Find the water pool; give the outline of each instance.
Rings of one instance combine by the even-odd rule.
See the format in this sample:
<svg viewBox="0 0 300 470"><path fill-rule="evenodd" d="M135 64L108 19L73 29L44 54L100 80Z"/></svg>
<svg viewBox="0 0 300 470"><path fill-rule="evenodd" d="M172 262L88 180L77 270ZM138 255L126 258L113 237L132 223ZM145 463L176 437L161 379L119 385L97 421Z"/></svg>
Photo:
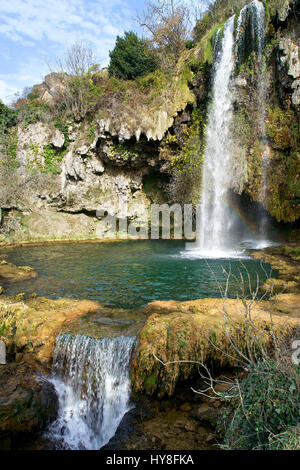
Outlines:
<svg viewBox="0 0 300 470"><path fill-rule="evenodd" d="M32 293L51 298L66 297L96 300L112 307L125 308L136 308L154 300L173 300L182 301L208 297L220 297L219 285L225 286L224 270L231 268L232 273L236 275L241 271L245 278L247 269L254 286L258 276L262 284L266 278L266 271L270 273L270 266L249 258L241 260L235 259L192 259L182 256L185 246L183 241L142 240L140 241L131 241L96 243L76 243L28 246L18 247L7 251L9 261L15 264L32 266L39 274L37 279L20 282L4 286L7 294L15 294L21 292ZM229 296L236 297L236 288L232 284L229 290Z"/></svg>

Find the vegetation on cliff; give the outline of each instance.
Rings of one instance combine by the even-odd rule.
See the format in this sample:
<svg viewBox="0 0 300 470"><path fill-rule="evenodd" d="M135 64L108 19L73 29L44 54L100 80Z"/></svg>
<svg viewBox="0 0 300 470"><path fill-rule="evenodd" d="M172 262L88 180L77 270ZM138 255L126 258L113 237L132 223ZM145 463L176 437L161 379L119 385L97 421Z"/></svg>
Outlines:
<svg viewBox="0 0 300 470"><path fill-rule="evenodd" d="M151 166L155 165L155 174L161 173L165 176L164 194L170 202L197 203L201 197L201 179L203 155L205 144L205 129L210 99L210 85L214 46L217 33L221 36L224 22L235 13L235 35L239 12L247 2L243 0L218 0L210 4L206 12L187 11L184 2L160 2L160 8L152 0L137 19L146 32L146 38L140 38L134 33L126 33L124 38L119 37L111 56L110 68L100 70L92 51L83 43L75 43L66 53L65 57L41 85L34 86L31 92L18 100L12 110L2 105L0 111L2 117L2 152L6 158L1 159L0 178L2 177L0 205L3 209L28 208L27 188L54 187L70 151L75 166L68 178L81 181L83 171L75 172L89 162L85 157L78 163L73 143L75 133L81 146L92 147L91 153L108 160L110 165L124 163L127 170L136 165L145 166L143 177L152 172L147 157L151 154ZM265 123L267 131L262 139L257 117L260 100L258 90L258 75L261 71L257 53L247 28L244 39L244 52L237 62L233 127L235 156L238 167L246 167L242 183L237 190L264 206L279 221L295 223L299 216L299 177L298 173L299 133L299 111L292 94L297 83L295 66L297 45L297 2L265 1L266 31L262 72L267 94ZM64 138L63 146L56 147L50 139L44 143L36 143L29 134L42 131L43 124L53 132L57 129ZM264 180L263 171L265 165L268 184L265 201L262 196ZM26 168L19 171L21 153L27 160ZM13 180L15 188L7 194L6 180ZM192 13L195 26L192 32L188 23ZM7 234L13 231L13 223L6 230ZM25 143L17 141L26 134ZM157 192L161 193L158 180L156 187Z"/></svg>

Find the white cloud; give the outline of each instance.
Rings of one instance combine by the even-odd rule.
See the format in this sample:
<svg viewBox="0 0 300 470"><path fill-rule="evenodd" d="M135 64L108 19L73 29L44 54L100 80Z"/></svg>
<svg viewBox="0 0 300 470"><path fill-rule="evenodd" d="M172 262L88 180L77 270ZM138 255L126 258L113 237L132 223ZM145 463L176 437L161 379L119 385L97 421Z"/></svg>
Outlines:
<svg viewBox="0 0 300 470"><path fill-rule="evenodd" d="M49 0L46 2L43 0L11 0L0 3L1 22L0 27L0 32L13 41L20 42L24 39L39 42L46 40L55 43L64 47L77 39L85 40L89 42L98 50L102 50L102 42L105 37L114 37L122 32L130 21L129 17L127 21L123 13L126 6L126 2L117 0L81 1L83 0Z"/></svg>
<svg viewBox="0 0 300 470"><path fill-rule="evenodd" d="M19 91L17 87L10 85L5 81L0 79L0 100L4 102L6 104L8 104L13 100L14 94L18 92Z"/></svg>
<svg viewBox="0 0 300 470"><path fill-rule="evenodd" d="M132 19L134 12L130 9L129 0L4 0L0 0L0 33L2 37L1 46L3 58L7 61L5 66L9 67L9 73L2 69L0 71L0 98L8 101L9 97L26 86L31 86L35 83L40 83L43 75L49 72L46 66L46 62L53 62L55 57L61 57L65 49L76 40L82 40L90 44L93 49L100 65L105 66L108 62L109 51L113 48L116 35L122 34L124 30L132 28ZM23 53L29 61L24 64Z"/></svg>

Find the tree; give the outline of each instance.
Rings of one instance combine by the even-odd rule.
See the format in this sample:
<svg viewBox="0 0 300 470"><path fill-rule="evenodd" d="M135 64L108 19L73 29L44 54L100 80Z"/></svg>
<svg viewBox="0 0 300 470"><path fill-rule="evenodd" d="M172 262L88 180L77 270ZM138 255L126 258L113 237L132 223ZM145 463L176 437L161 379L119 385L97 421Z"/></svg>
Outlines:
<svg viewBox="0 0 300 470"><path fill-rule="evenodd" d="M177 60L185 47L186 41L190 38L192 27L190 6L184 0L160 0L154 1L150 0L146 3L146 7L137 17L137 21L140 26L145 29L149 35L152 46L155 48L159 56L163 67L168 67L169 64Z"/></svg>
<svg viewBox="0 0 300 470"><path fill-rule="evenodd" d="M115 48L110 53L109 75L126 80L133 80L154 71L157 67L155 59L152 52L148 48L146 43L143 39L139 39L135 33L130 31L131 32L125 32L124 37L117 36Z"/></svg>
<svg viewBox="0 0 300 470"><path fill-rule="evenodd" d="M93 51L88 45L82 42L76 42L65 51L64 59L57 62L57 66L53 69L50 65L51 75L47 76L53 79L54 75L60 86L56 86L56 104L58 104L58 111L61 112L61 108L68 113L71 112L76 120L82 119L92 107L98 97L98 91L93 81L93 74L98 71L99 67L96 61Z"/></svg>

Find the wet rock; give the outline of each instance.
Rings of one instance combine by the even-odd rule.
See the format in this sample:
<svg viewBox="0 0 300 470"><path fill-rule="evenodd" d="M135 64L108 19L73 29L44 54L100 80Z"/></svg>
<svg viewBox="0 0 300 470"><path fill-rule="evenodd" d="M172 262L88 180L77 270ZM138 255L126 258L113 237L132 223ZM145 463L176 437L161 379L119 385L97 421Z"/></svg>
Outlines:
<svg viewBox="0 0 300 470"><path fill-rule="evenodd" d="M55 391L54 386L45 379L37 376L24 364L10 364L5 366L0 366L0 448L15 448L23 441L30 438L35 434L43 430L52 421L57 417L58 407L58 400Z"/></svg>
<svg viewBox="0 0 300 470"><path fill-rule="evenodd" d="M17 266L4 260L0 261L0 281L3 283L12 282L16 282L25 280L29 279L33 279L37 277L37 273L35 272L33 268L26 266Z"/></svg>
<svg viewBox="0 0 300 470"><path fill-rule="evenodd" d="M193 418L214 428L216 427L220 413L220 411L205 404L195 408L190 412L190 416Z"/></svg>

